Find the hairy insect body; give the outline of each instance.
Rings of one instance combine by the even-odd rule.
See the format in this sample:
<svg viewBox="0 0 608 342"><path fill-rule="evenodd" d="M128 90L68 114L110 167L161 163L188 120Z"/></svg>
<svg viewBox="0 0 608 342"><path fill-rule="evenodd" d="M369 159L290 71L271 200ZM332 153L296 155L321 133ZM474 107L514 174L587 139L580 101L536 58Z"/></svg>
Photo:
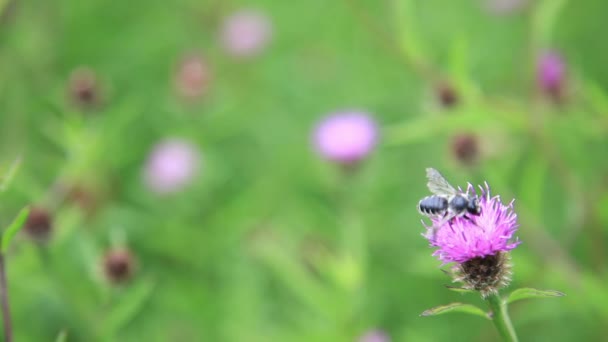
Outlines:
<svg viewBox="0 0 608 342"><path fill-rule="evenodd" d="M419 202L418 209L424 215L431 217L441 217L443 222L449 222L456 217L464 217L470 219L467 215L475 216L480 215L481 211L478 198L475 196L461 190L457 190L447 182L443 176L435 169L430 168L426 169L428 181L427 186L433 195L425 197Z"/></svg>
<svg viewBox="0 0 608 342"><path fill-rule="evenodd" d="M436 195L432 195L424 198L419 202L419 210L422 214L436 216L443 216L448 208L448 199L444 197Z"/></svg>

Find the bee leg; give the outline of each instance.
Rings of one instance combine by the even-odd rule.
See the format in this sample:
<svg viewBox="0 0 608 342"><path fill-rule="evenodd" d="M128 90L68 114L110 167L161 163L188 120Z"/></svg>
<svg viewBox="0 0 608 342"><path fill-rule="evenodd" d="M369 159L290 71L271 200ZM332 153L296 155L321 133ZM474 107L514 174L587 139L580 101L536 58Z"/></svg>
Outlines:
<svg viewBox="0 0 608 342"><path fill-rule="evenodd" d="M477 226L476 222L470 217L467 215L463 215L462 217L470 222L474 225Z"/></svg>
<svg viewBox="0 0 608 342"><path fill-rule="evenodd" d="M451 223L452 219L456 216L454 214L447 212L446 212L439 223L436 225L438 229L447 223L448 223L451 229Z"/></svg>

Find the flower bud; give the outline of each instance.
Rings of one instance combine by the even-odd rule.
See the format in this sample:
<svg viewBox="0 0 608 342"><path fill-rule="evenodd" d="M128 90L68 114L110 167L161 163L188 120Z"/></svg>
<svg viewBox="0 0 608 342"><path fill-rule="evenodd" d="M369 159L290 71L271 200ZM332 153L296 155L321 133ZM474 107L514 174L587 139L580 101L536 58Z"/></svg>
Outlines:
<svg viewBox="0 0 608 342"><path fill-rule="evenodd" d="M136 263L134 258L130 251L126 249L121 248L119 249L113 249L108 251L104 257L103 263L104 273L108 281L114 284L124 283L130 280L135 270Z"/></svg>
<svg viewBox="0 0 608 342"><path fill-rule="evenodd" d="M33 207L30 211L30 213L24 225L23 229L26 234L32 239L37 242L42 243L48 241L52 232L53 228L52 217L50 212L46 209L39 207Z"/></svg>
<svg viewBox="0 0 608 342"><path fill-rule="evenodd" d="M476 136L472 134L464 133L465 134L460 134L453 137L451 143L451 152L454 157L460 164L468 166L474 165L478 161L480 153L478 140Z"/></svg>
<svg viewBox="0 0 608 342"><path fill-rule="evenodd" d="M82 109L93 109L102 104L102 96L99 81L95 72L91 69L87 67L79 67L72 72L69 78L68 85L68 96L71 102L76 106Z"/></svg>
<svg viewBox="0 0 608 342"><path fill-rule="evenodd" d="M450 84L446 82L440 82L435 88L436 95L440 104L445 108L451 108L457 105L459 100L458 94L455 88Z"/></svg>

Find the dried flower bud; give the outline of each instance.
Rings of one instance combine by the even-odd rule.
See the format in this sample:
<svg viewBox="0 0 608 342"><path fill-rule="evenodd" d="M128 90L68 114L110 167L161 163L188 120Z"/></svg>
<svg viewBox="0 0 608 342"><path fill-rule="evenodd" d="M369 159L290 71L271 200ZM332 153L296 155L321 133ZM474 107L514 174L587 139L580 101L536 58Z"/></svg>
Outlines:
<svg viewBox="0 0 608 342"><path fill-rule="evenodd" d="M92 186L80 183L69 185L62 185L61 191L64 192L65 200L68 204L76 206L88 217L93 217L99 208L102 201L103 197L99 190Z"/></svg>
<svg viewBox="0 0 608 342"><path fill-rule="evenodd" d="M99 81L94 71L87 67L79 67L72 72L69 78L68 87L68 93L70 101L79 108L84 109L90 109L98 107L102 101L102 96Z"/></svg>
<svg viewBox="0 0 608 342"><path fill-rule="evenodd" d="M457 92L455 88L450 84L446 82L442 82L437 85L435 89L436 95L441 105L445 108L451 108L458 104L459 97Z"/></svg>
<svg viewBox="0 0 608 342"><path fill-rule="evenodd" d="M24 231L29 237L38 242L45 242L49 239L53 229L52 217L49 211L43 208L35 207L30 210L30 213L24 225Z"/></svg>
<svg viewBox="0 0 608 342"><path fill-rule="evenodd" d="M452 154L458 162L464 165L470 166L475 164L478 160L480 152L478 140L476 136L472 134L468 134L460 134L453 137L451 143L451 150Z"/></svg>
<svg viewBox="0 0 608 342"><path fill-rule="evenodd" d="M195 100L205 95L208 90L212 76L210 67L202 57L195 55L191 55L183 58L177 65L173 78L174 86L178 95L189 100Z"/></svg>
<svg viewBox="0 0 608 342"><path fill-rule="evenodd" d="M111 283L116 284L124 283L130 280L135 270L136 263L134 258L130 251L126 249L112 249L106 253L103 262L104 272L106 277Z"/></svg>

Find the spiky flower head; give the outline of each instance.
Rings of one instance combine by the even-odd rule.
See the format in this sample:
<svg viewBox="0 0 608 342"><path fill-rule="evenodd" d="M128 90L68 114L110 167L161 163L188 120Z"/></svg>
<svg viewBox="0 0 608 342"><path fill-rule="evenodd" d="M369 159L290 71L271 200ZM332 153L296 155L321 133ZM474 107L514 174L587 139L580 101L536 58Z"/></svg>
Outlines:
<svg viewBox="0 0 608 342"><path fill-rule="evenodd" d="M511 274L509 251L517 247L521 243L514 235L518 229L517 216L513 209L513 201L506 205L502 203L500 196L491 196L489 187L486 182L485 187L480 187L479 202L482 212L477 216L457 217L445 223L441 218L432 219L433 226L427 226L427 231L424 235L429 241L431 246L437 248L433 255L445 264L457 263L452 270L455 281L463 282L465 288L480 291L484 297L509 283ZM477 195L473 186L469 184L467 191L473 195Z"/></svg>

